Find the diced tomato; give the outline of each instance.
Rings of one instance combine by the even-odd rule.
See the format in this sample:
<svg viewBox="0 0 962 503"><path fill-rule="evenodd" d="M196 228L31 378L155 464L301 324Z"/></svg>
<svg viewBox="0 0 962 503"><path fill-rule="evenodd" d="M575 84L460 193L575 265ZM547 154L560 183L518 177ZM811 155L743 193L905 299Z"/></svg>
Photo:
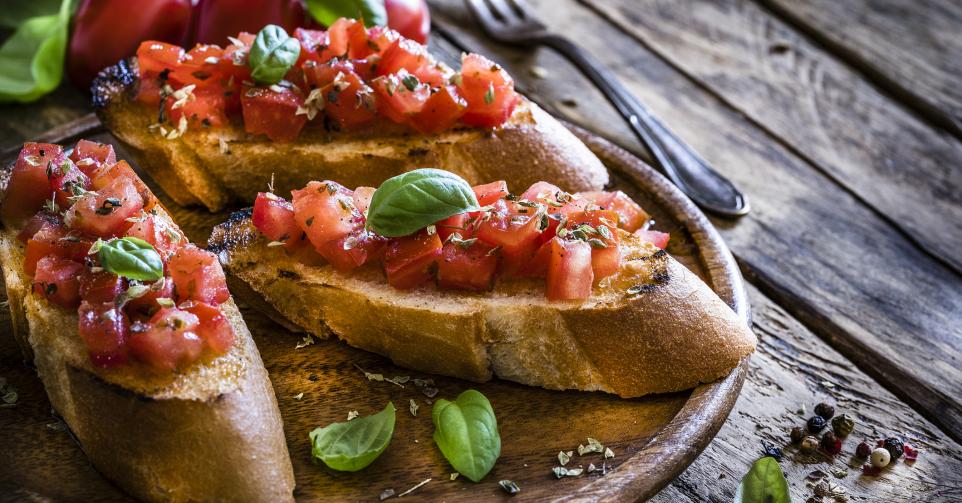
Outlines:
<svg viewBox="0 0 962 503"><path fill-rule="evenodd" d="M241 96L241 102L245 131L252 134L264 134L274 141L283 142L292 141L297 138L301 130L307 122L306 114L296 115L297 110L304 105L304 98L298 89L274 86L267 88L245 86Z"/></svg>
<svg viewBox="0 0 962 503"><path fill-rule="evenodd" d="M369 44L375 53L383 53L398 39L402 36L395 30L389 27L379 25L370 28L368 31Z"/></svg>
<svg viewBox="0 0 962 503"><path fill-rule="evenodd" d="M136 91L136 100L148 106L153 110L160 104L160 94L162 86L159 76L142 76L137 84Z"/></svg>
<svg viewBox="0 0 962 503"><path fill-rule="evenodd" d="M384 260L385 269L388 283L392 286L399 289L410 289L421 285L433 279L434 275L434 269L442 251L442 244L437 234L428 235L425 231L412 236L408 236L392 240L389 245Z"/></svg>
<svg viewBox="0 0 962 503"><path fill-rule="evenodd" d="M362 217L353 204L353 194L342 186L331 181L319 182L311 182L303 189L292 191L293 199L292 203L297 224L306 234L311 243L320 251L328 242L337 240L345 236L353 230L358 222L362 221Z"/></svg>
<svg viewBox="0 0 962 503"><path fill-rule="evenodd" d="M371 200L376 189L373 187L362 187L364 186L355 188L353 195L353 201L356 208L360 214L365 215L370 205Z"/></svg>
<svg viewBox="0 0 962 503"><path fill-rule="evenodd" d="M86 257L93 242L70 233L60 224L59 219L42 223L40 229L28 240L25 248L24 269L27 274L35 275L38 262L44 257L53 256L81 262Z"/></svg>
<svg viewBox="0 0 962 503"><path fill-rule="evenodd" d="M519 100L514 88L513 80L501 67L482 56L475 54L469 54L462 57L462 63L460 92L467 102L468 106L462 120L465 124L480 127L496 127L507 121Z"/></svg>
<svg viewBox="0 0 962 503"><path fill-rule="evenodd" d="M525 207L512 202L510 206L503 200L499 200L494 205L489 218L480 223L476 236L484 242L490 245L499 247L502 258L502 268L505 274L516 275L522 272L524 267L538 249L541 231L540 227L542 219L535 208Z"/></svg>
<svg viewBox="0 0 962 503"><path fill-rule="evenodd" d="M57 165L49 164L47 172L50 190L54 192L56 202L59 208L69 208L72 204L71 198L76 194L80 194L91 186L91 182L87 175L82 172L72 161L65 159L61 164Z"/></svg>
<svg viewBox="0 0 962 503"><path fill-rule="evenodd" d="M412 125L421 132L427 134L443 131L448 129L456 123L464 115L467 105L466 101L457 94L452 86L441 86L428 98L420 112L411 119Z"/></svg>
<svg viewBox="0 0 962 503"><path fill-rule="evenodd" d="M176 308L165 308L158 311L145 326L135 324L127 340L132 356L159 371L170 371L187 365L199 359L204 347L204 342L197 333L200 319L195 314Z"/></svg>
<svg viewBox="0 0 962 503"><path fill-rule="evenodd" d="M45 211L40 211L28 220L25 223L22 230L18 233L17 238L20 242L25 243L29 240L42 228L45 223L53 224L57 227L61 226L62 222L59 216Z"/></svg>
<svg viewBox="0 0 962 503"><path fill-rule="evenodd" d="M336 270L346 273L379 257L384 251L386 239L366 230L359 224L348 234L340 238L330 241L317 248L318 253L328 261Z"/></svg>
<svg viewBox="0 0 962 503"><path fill-rule="evenodd" d="M68 211L65 221L69 227L98 237L107 238L123 232L132 225L127 219L132 217L143 209L143 200L133 182L125 177L120 177L113 180L110 184L96 192L90 192L80 198Z"/></svg>
<svg viewBox="0 0 962 503"><path fill-rule="evenodd" d="M58 145L39 143L26 143L20 153L11 174L0 209L0 216L7 225L18 227L22 222L36 213L51 196L47 174L47 165L59 166L65 159L63 149Z"/></svg>
<svg viewBox="0 0 962 503"><path fill-rule="evenodd" d="M123 279L116 275L107 271L101 271L99 272L89 272L81 276L79 280L79 290L80 296L84 301L97 304L109 302L113 302L125 289L125 285Z"/></svg>
<svg viewBox="0 0 962 503"><path fill-rule="evenodd" d="M617 272L620 266L621 257L617 224L619 216L614 210L589 210L581 212L574 212L568 215L567 229L584 233L592 249L592 267L595 279L601 279Z"/></svg>
<svg viewBox="0 0 962 503"><path fill-rule="evenodd" d="M301 48L296 66L303 66L306 61L314 61L316 64L321 62L319 52L325 48L327 43L327 36L325 31L300 28L295 29L293 36L300 42Z"/></svg>
<svg viewBox="0 0 962 503"><path fill-rule="evenodd" d="M33 286L34 293L46 297L49 301L66 308L76 308L80 303L79 278L86 271L83 265L72 260L51 255L41 258L37 263Z"/></svg>
<svg viewBox="0 0 962 503"><path fill-rule="evenodd" d="M95 170L91 173L91 184L92 190L98 191L110 185L116 178L126 178L135 186L138 193L143 201L143 207L144 211L149 211L157 204L157 200L150 189L139 177L136 173L124 159L113 164L107 164Z"/></svg>
<svg viewBox="0 0 962 503"><path fill-rule="evenodd" d="M446 242L451 235L456 233L460 235L462 239L468 239L472 238L476 230L474 225L468 225L471 218L468 213L460 213L437 222L435 225L436 230L442 242Z"/></svg>
<svg viewBox="0 0 962 503"><path fill-rule="evenodd" d="M142 295L129 301L126 305L126 310L130 316L144 318L148 318L159 309L163 307L158 303L158 299L169 299L173 301L175 296L174 290L175 286L171 278L166 277L147 285L147 291Z"/></svg>
<svg viewBox="0 0 962 503"><path fill-rule="evenodd" d="M552 238L541 244L536 252L525 268L519 275L523 277L541 278L545 278L547 273L552 251Z"/></svg>
<svg viewBox="0 0 962 503"><path fill-rule="evenodd" d="M328 117L334 120L339 127L351 129L372 122L376 116L376 105L372 91L353 70L353 65L348 61L332 60L324 64L309 64L304 67L305 81L311 89L320 89L324 103L324 110Z"/></svg>
<svg viewBox="0 0 962 503"><path fill-rule="evenodd" d="M654 230L640 229L634 232L634 235L641 237L644 241L649 242L661 249L665 249L669 243L670 234Z"/></svg>
<svg viewBox="0 0 962 503"><path fill-rule="evenodd" d="M170 81L175 84L186 85L195 85L199 89L214 87L222 90L221 62L225 51L216 45L198 44L181 58L180 62L169 75Z"/></svg>
<svg viewBox="0 0 962 503"><path fill-rule="evenodd" d="M137 220L126 232L126 236L137 237L151 244L165 262L179 248L186 243L186 239L181 230L166 220L150 213L143 213Z"/></svg>
<svg viewBox="0 0 962 503"><path fill-rule="evenodd" d="M170 276L174 284L179 302L190 300L216 305L226 301L229 297L225 276L219 261L215 255L192 244L187 244L179 249L169 260L168 267Z"/></svg>
<svg viewBox="0 0 962 503"><path fill-rule="evenodd" d="M506 182L504 181L497 181L486 184L474 186L473 190L480 206L488 206L505 197L509 194Z"/></svg>
<svg viewBox="0 0 962 503"><path fill-rule="evenodd" d="M420 81L432 87L442 87L446 82L443 70L428 52L426 46L405 38L398 38L381 54L381 58L375 73L379 76L385 76L399 73L402 70L417 77Z"/></svg>
<svg viewBox="0 0 962 503"><path fill-rule="evenodd" d="M176 101L173 97L168 97L166 105L171 124L177 125L182 117L186 117L189 123L204 126L220 126L228 123L227 112L227 97L225 93L226 89L219 86L212 86L203 88L198 88L193 91L191 98L183 102Z"/></svg>
<svg viewBox="0 0 962 503"><path fill-rule="evenodd" d="M567 241L557 237L548 243L551 253L549 259L546 281L546 297L550 300L580 300L589 298L594 279L592 270L591 247L586 241Z"/></svg>
<svg viewBox="0 0 962 503"><path fill-rule="evenodd" d="M400 124L406 124L409 119L420 112L430 95L430 88L426 85L418 82L415 77L403 70L400 73L379 77L370 82L377 96L377 108L378 112L394 122Z"/></svg>
<svg viewBox="0 0 962 503"><path fill-rule="evenodd" d="M143 41L137 49L138 66L141 77L155 75L166 69L174 69L179 63L184 55L184 50L180 46L157 41Z"/></svg>
<svg viewBox="0 0 962 503"><path fill-rule="evenodd" d="M196 332L203 341L208 350L215 354L224 354L234 343L234 332L228 320L219 308L205 303L196 303L185 310L197 316L199 323Z"/></svg>
<svg viewBox="0 0 962 503"><path fill-rule="evenodd" d="M85 344L92 362L101 367L116 367L124 364L128 361L127 348L127 341L129 325L127 318L114 302L95 302L83 301L78 311L78 332Z"/></svg>
<svg viewBox="0 0 962 503"><path fill-rule="evenodd" d="M268 240L283 242L289 248L299 245L305 240L305 234L295 220L294 210L291 203L275 195L261 192L256 198L252 214L252 221L254 225Z"/></svg>
<svg viewBox="0 0 962 503"><path fill-rule="evenodd" d="M495 273L498 266L498 254L494 252L492 247L480 242L475 242L467 246L453 242L449 242L444 245L441 258L438 267L438 283L440 287L454 289L480 291L489 291L493 287Z"/></svg>
<svg viewBox="0 0 962 503"><path fill-rule="evenodd" d="M583 192L578 194L594 204L599 206L604 209L612 210L618 213L619 217L618 223L621 228L629 232L633 232L638 229L649 220L649 215L636 203L622 191L596 191L592 192Z"/></svg>
<svg viewBox="0 0 962 503"><path fill-rule="evenodd" d="M79 169L89 176L93 170L107 164L113 164L117 161L113 146L109 144L104 144L91 141L84 139L80 139L68 158L76 163Z"/></svg>

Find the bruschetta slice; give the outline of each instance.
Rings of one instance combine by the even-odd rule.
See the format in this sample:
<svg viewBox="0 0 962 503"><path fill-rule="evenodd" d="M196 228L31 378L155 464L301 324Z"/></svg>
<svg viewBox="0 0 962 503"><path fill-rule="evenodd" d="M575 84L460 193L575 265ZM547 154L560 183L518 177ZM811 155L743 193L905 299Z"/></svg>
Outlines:
<svg viewBox="0 0 962 503"><path fill-rule="evenodd" d="M477 381L496 377L550 389L602 391L628 397L681 390L722 377L753 351L756 341L751 331L711 289L663 250L669 236L646 228L647 213L622 192L569 193L542 181L517 196L509 193L503 181L473 187L472 210L454 214L415 230L401 228L408 218L400 209L413 194L432 190L419 187L392 200L376 195L395 179L377 189L361 187L353 191L333 182L312 182L294 193L290 201L272 193L260 193L252 209L240 211L214 230L209 245L230 275L260 295L276 316L320 338L333 334L353 346L378 353L407 368ZM392 218L383 221L395 233L410 233L387 238L378 231L379 203ZM431 211L430 202L420 201L410 216ZM430 200L450 198L435 193Z"/></svg>
<svg viewBox="0 0 962 503"><path fill-rule="evenodd" d="M41 377L50 400L96 469L131 495L145 501L291 501L294 481L277 403L260 355L225 285L223 271L213 255L191 244L126 162L116 160L112 147L82 140L69 154L56 144L27 143L15 164L0 171L0 258L13 325L13 334Z"/></svg>
<svg viewBox="0 0 962 503"><path fill-rule="evenodd" d="M249 57L256 35L242 32L225 47L201 44L188 51L162 42L143 42L135 57L104 70L92 84L93 103L101 122L129 147L138 162L179 205L200 204L216 211L231 202L248 203L273 176L275 188L286 192L313 180L336 179L350 186L376 185L390 177L418 167L433 166L453 171L475 184L503 178L518 186L527 186L544 177L571 191L600 190L609 180L602 163L563 125L515 91L512 79L501 67L477 54L464 55L458 72L435 60L423 46L381 26L367 29L354 20L340 19L327 32L299 29L291 36L299 45L299 57L280 82L268 85L254 81Z"/></svg>

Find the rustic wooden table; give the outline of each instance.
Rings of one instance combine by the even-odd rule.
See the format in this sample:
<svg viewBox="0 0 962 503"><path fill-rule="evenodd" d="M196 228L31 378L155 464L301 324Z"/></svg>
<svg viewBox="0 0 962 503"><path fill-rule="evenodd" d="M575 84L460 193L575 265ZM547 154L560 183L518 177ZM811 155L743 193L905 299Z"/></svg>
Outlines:
<svg viewBox="0 0 962 503"><path fill-rule="evenodd" d="M854 501L962 501L962 85L962 3L949 0L853 0L842 2L827 0L530 0L539 17L608 65L643 102L750 196L754 212L737 222L715 220L749 281L755 331L760 340L744 389L727 423L704 453L653 501L730 501L741 476L761 454L764 442L787 448L783 467L796 503L814 496L810 474L820 469ZM645 152L622 119L591 84L557 54L547 49L516 49L495 44L481 34L459 0L431 0L435 51L449 59L466 49L488 54L508 68L520 89L556 115L610 138L646 159ZM862 476L858 461L843 455L834 460L804 457L786 446L790 427L802 425L816 403L824 400L858 419L855 436L845 444L848 453L858 439L900 435L922 451L917 463L898 462L877 477ZM67 85L32 106L0 106L0 150L90 112L86 94ZM0 369L19 367L22 358L13 345L0 345Z"/></svg>

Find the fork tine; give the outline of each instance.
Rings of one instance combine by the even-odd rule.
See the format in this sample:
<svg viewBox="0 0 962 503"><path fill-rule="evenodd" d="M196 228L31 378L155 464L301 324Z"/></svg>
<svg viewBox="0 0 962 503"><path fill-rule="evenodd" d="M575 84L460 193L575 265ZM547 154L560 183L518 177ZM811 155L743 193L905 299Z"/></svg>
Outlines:
<svg viewBox="0 0 962 503"><path fill-rule="evenodd" d="M466 0L469 8L485 30L489 32L497 27L500 23L496 18L490 8L484 0Z"/></svg>
<svg viewBox="0 0 962 503"><path fill-rule="evenodd" d="M530 8L524 0L507 0L522 19L535 19L534 14Z"/></svg>
<svg viewBox="0 0 962 503"><path fill-rule="evenodd" d="M514 20L518 19L517 13L513 10L511 6L506 3L505 0L487 0L487 1L495 15L506 24L510 24Z"/></svg>

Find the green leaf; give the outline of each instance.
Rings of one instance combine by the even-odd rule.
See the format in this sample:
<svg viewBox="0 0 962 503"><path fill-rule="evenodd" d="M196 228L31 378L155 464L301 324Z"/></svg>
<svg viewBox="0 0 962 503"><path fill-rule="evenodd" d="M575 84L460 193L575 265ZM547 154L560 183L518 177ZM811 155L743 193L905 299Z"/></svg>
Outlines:
<svg viewBox="0 0 962 503"><path fill-rule="evenodd" d="M774 458L766 456L756 461L750 470L743 478L736 491L734 503L790 503L791 499L788 490L788 484L778 463Z"/></svg>
<svg viewBox="0 0 962 503"><path fill-rule="evenodd" d="M58 86L62 78L67 42L70 13L70 0L62 0L59 11L53 14L31 17L21 22L14 33L0 46L0 102L30 102L38 99Z"/></svg>
<svg viewBox="0 0 962 503"><path fill-rule="evenodd" d="M325 427L316 429L309 433L313 457L320 460L332 469L342 471L357 471L363 469L379 457L389 444L393 434L395 423L395 408L390 401L383 410L376 414L340 423L333 423Z"/></svg>
<svg viewBox="0 0 962 503"><path fill-rule="evenodd" d="M107 241L98 240L93 246L91 252L98 254L101 267L110 272L130 279L142 281L155 281L163 277L164 266L161 258L152 245L141 239L133 237L125 237L119 239L115 238Z"/></svg>
<svg viewBox="0 0 962 503"><path fill-rule="evenodd" d="M343 17L363 20L366 26L387 25L387 15L384 5L384 0L307 0L307 8L309 12L318 23L329 27L339 18Z"/></svg>
<svg viewBox="0 0 962 503"><path fill-rule="evenodd" d="M373 194L367 217L368 226L380 235L387 237L396 237L408 235L455 214L478 210L479 206L475 195L470 185L462 178L452 173L438 169L422 168L393 177L385 181Z"/></svg>
<svg viewBox="0 0 962 503"><path fill-rule="evenodd" d="M0 9L0 27L14 29L18 27L25 21L30 18L52 14L58 12L62 4L61 0L5 0L3 3L3 9ZM72 4L75 8L76 3Z"/></svg>
<svg viewBox="0 0 962 503"><path fill-rule="evenodd" d="M474 389L464 391L453 402L439 398L432 410L432 418L436 429L433 438L445 457L457 471L474 482L479 482L493 467L501 452L501 442L495 415L490 403L484 395Z"/></svg>
<svg viewBox="0 0 962 503"><path fill-rule="evenodd" d="M280 82L288 71L297 61L300 51L300 44L297 39L290 37L284 29L275 25L266 25L257 35L249 52L249 65L252 71L251 76L258 84L267 85L272 85Z"/></svg>

